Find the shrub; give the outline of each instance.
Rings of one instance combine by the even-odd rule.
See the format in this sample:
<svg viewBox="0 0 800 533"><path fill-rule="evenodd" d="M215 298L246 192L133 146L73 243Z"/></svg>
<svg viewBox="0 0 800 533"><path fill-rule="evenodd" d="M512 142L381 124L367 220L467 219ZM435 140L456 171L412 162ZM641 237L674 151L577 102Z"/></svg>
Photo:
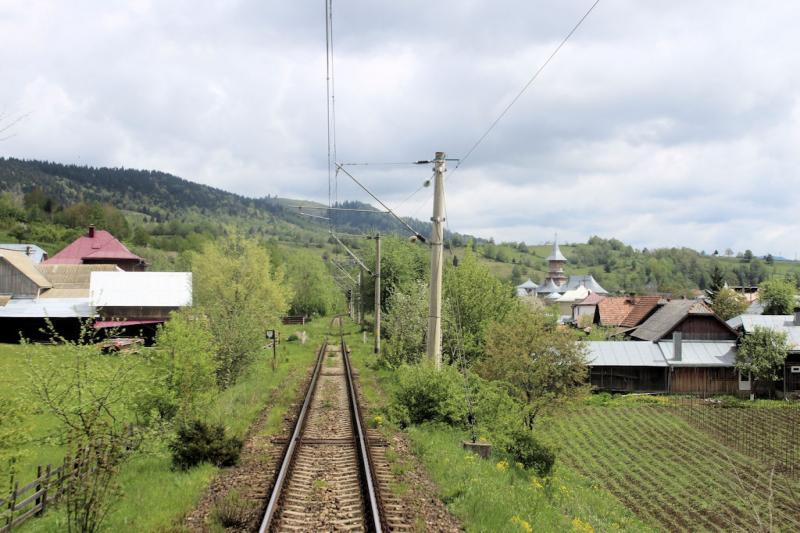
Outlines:
<svg viewBox="0 0 800 533"><path fill-rule="evenodd" d="M511 443L507 449L517 462L521 463L527 468L533 468L540 477L548 476L551 472L555 462L555 453L552 449L538 441L531 431L521 428L512 432L510 436Z"/></svg>
<svg viewBox="0 0 800 533"><path fill-rule="evenodd" d="M294 334L290 334L287 339L287 342L298 341L299 339L298 335Z"/></svg>
<svg viewBox="0 0 800 533"><path fill-rule="evenodd" d="M170 445L173 467L185 470L204 462L208 462L218 466L232 466L237 462L243 443L241 439L231 436L226 436L224 425L211 425L199 420L194 421L179 428L176 439Z"/></svg>
<svg viewBox="0 0 800 533"><path fill-rule="evenodd" d="M394 400L390 408L390 414L395 421L402 426L409 424L417 424L430 421L446 423L452 425L461 425L466 419L466 404L464 394L463 378L456 368L445 365L440 372L428 363L414 366L401 366L397 372L397 382L394 392Z"/></svg>

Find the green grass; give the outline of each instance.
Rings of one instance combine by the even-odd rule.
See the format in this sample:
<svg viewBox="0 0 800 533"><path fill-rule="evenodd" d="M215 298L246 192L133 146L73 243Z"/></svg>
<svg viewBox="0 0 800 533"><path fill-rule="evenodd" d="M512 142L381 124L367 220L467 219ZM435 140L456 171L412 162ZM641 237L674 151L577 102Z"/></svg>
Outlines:
<svg viewBox="0 0 800 533"><path fill-rule="evenodd" d="M185 472L173 471L165 443L156 443L145 453L138 454L124 465L118 478L123 496L113 509L103 527L103 531L162 531L174 529L186 513L192 509L219 469L206 464ZM220 393L208 414L208 421L223 423L232 434L243 437L269 400L278 389L263 432L269 434L279 430L285 410L292 402L304 375L314 359L316 346L320 343L328 330L327 319L322 318L304 326L287 326L282 328L282 338L287 338L291 332L306 330L309 340L303 345L296 341L281 343L278 348L278 366L274 372L271 368L272 350L266 351L234 386ZM4 379L1 394L24 387L24 368L26 359L17 345L0 345L0 370ZM64 453L63 447L54 442L51 446L29 445L29 453L25 458L25 467L33 469L33 465L48 462L59 465ZM19 530L34 532L59 531L65 529L65 516L62 509L54 509L41 518L28 521ZM45 436L58 427L49 415L32 413L25 418L35 436ZM21 469L20 479L24 482L34 477L35 468L27 474ZM40 349L58 350L57 346Z"/></svg>
<svg viewBox="0 0 800 533"><path fill-rule="evenodd" d="M645 532L654 530L641 521L608 492L579 474L568 465L559 464L549 483L529 471L512 464L505 471L496 465L506 457L498 454L486 461L464 451L461 443L469 438L466 433L445 426L423 425L408 429L407 434L419 459L438 488L440 496L469 532L526 531L525 524L537 532L590 531L618 531ZM390 370L376 368L371 343L363 344L360 338L351 337L352 361L359 374L359 388L372 413L381 412L387 405L393 374ZM397 472L405 470L409 465L390 448L385 455ZM380 429L388 435L399 430L385 422ZM392 489L397 494L403 493L409 488L397 483ZM365 417L370 421L373 415L366 413Z"/></svg>
<svg viewBox="0 0 800 533"><path fill-rule="evenodd" d="M543 424L549 440L559 446L559 459L566 465L592 479L616 496L645 520L657 527L673 531L692 531L755 530L757 520L769 516L769 491L774 493L773 512L776 519L776 531L797 531L800 526L800 509L797 498L800 493L800 483L776 475L770 486L770 466L725 446L713 437L690 424L675 407L640 404L615 400L611 407L596 405L578 407Z"/></svg>

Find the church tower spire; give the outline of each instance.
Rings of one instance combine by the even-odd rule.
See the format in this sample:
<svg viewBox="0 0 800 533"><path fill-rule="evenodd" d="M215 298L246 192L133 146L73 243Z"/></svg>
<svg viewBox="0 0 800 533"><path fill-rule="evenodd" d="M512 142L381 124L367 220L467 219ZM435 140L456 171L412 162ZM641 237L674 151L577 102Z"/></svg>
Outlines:
<svg viewBox="0 0 800 533"><path fill-rule="evenodd" d="M549 264L549 271L547 276L545 279L545 283L548 279L552 280L555 285L561 287L569 278L564 274L563 267L567 263L567 259L560 250L557 239L557 234L555 234L552 250L550 254L546 259Z"/></svg>

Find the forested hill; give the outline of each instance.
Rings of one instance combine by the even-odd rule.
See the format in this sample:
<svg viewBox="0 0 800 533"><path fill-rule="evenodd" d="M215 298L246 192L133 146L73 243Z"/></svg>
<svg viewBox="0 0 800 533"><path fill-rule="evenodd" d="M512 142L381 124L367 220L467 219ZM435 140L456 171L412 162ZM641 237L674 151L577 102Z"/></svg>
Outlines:
<svg viewBox="0 0 800 533"><path fill-rule="evenodd" d="M302 215L294 205L320 205L310 202L272 197L250 198L183 179L163 172L117 168L101 168L0 158L0 242L34 242L52 254L84 231L89 222L105 228L153 262L156 268L180 268L180 252L200 249L203 243L218 237L232 227L245 234L259 237L291 247L310 247L333 253L342 252L328 234L329 221ZM754 285L773 275L790 276L800 281L800 263L752 256L748 251L699 252L685 248L638 250L615 239L592 237L586 243L562 244L562 250L569 260L567 274L593 274L607 290L639 293L662 292L685 295L707 287L722 279L732 285ZM503 243L446 233L448 245L460 256L468 245L498 277L519 283L529 277L540 283L547 272L547 244ZM376 231L408 236L408 231L394 219L361 202L343 202L342 207L376 210L375 213L355 211L333 211L333 221L343 240L354 250L366 246L364 239L345 235ZM407 218L408 223L422 235L430 235L430 223ZM325 215L325 211L306 210L308 214ZM537 235L531 237L532 242L542 242Z"/></svg>
<svg viewBox="0 0 800 533"><path fill-rule="evenodd" d="M325 228L327 223L299 214L299 210L290 206L299 202L274 197L252 198L186 180L161 171L118 168L98 168L39 161L0 158L0 191L16 192L21 195L37 190L57 205L66 206L81 202L108 203L120 209L147 215L153 222L162 222L185 216L187 212L198 212L204 215L219 214L236 217L268 213L295 226L312 230ZM335 214L337 227L344 232L380 231L384 233L408 233L394 220L376 210L375 214L363 212L339 212ZM407 218L410 225L423 234L430 234L430 223ZM376 209L371 205L358 202L345 202L342 207ZM310 214L325 215L322 211L306 210ZM312 202L300 202L311 205L319 205Z"/></svg>

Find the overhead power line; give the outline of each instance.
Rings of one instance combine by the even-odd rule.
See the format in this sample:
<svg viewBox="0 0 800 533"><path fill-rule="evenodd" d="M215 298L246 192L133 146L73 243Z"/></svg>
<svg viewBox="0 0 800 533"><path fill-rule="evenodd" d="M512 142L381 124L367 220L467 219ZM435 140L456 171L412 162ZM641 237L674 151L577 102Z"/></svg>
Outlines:
<svg viewBox="0 0 800 533"><path fill-rule="evenodd" d="M398 215L367 188L356 178L339 164L337 162L337 168L339 169L352 179L360 188L366 192L383 207L387 210L388 214L395 218L398 222L408 229L417 239L424 243L426 240L422 235L413 228L404 220L398 216Z"/></svg>
<svg viewBox="0 0 800 533"><path fill-rule="evenodd" d="M478 139L462 157L450 174L450 177L471 155L488 136L495 127L528 89L572 36L598 4L601 0L595 0L591 6L578 21L564 38L522 88Z"/></svg>

